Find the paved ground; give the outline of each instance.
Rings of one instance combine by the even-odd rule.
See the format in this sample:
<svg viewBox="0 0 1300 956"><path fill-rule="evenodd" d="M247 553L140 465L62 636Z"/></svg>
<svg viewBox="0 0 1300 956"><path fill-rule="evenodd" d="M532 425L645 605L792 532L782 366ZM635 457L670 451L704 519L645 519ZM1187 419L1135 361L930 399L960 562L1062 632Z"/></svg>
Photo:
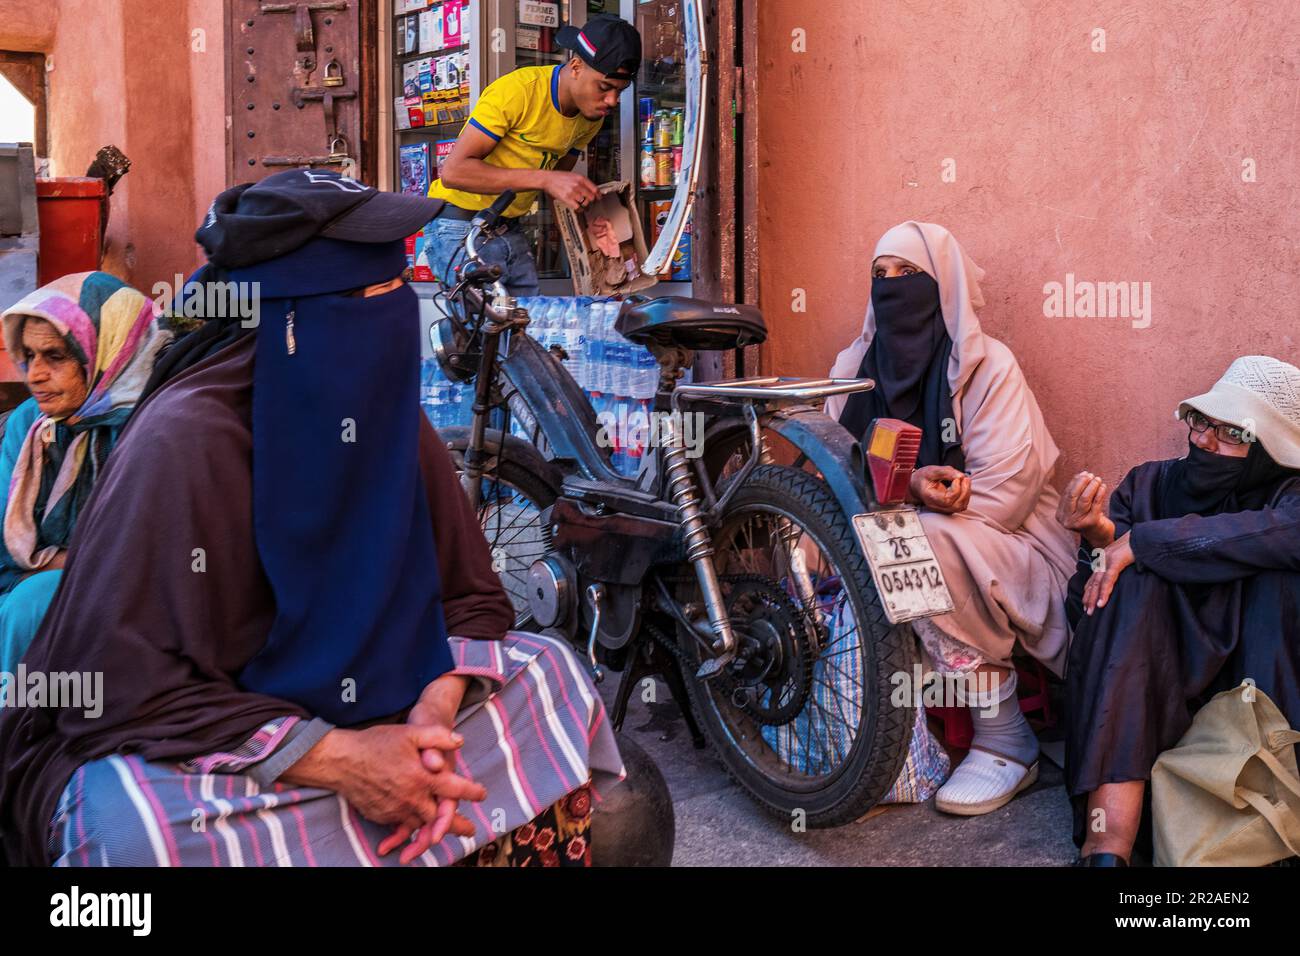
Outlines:
<svg viewBox="0 0 1300 956"><path fill-rule="evenodd" d="M937 812L931 804L890 807L872 818L838 829L794 833L790 826L760 810L729 777L711 750L697 751L663 682L658 682L659 703L645 704L635 695L623 729L657 761L672 793L676 814L675 866L744 865L816 866L849 865L892 866L956 866L981 865L1066 866L1077 856L1070 838L1070 812L1059 768L1044 757L1038 783L999 811L978 818L957 818ZM612 673L601 691L611 702L618 676Z"/></svg>

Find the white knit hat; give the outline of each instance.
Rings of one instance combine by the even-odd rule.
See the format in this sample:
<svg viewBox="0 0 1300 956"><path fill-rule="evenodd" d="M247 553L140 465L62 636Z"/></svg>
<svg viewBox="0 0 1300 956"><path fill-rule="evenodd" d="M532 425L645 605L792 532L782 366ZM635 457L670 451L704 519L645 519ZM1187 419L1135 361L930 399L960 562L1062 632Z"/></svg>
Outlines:
<svg viewBox="0 0 1300 956"><path fill-rule="evenodd" d="M1237 359L1209 392L1181 402L1176 416L1182 420L1190 408L1211 418L1252 431L1272 458L1286 468L1300 469L1300 369L1274 358L1263 356L1247 356Z"/></svg>

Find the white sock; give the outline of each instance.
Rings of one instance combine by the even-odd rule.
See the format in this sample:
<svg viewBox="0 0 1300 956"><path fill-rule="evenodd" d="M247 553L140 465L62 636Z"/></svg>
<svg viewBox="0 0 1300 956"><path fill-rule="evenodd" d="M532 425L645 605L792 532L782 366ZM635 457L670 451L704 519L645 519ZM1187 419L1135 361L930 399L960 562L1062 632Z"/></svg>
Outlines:
<svg viewBox="0 0 1300 956"><path fill-rule="evenodd" d="M1015 692L1018 679L1013 670L1010 675L1002 680L996 694L997 700L977 702L970 708L974 730L971 744L1029 765L1038 757L1039 742L1020 709Z"/></svg>

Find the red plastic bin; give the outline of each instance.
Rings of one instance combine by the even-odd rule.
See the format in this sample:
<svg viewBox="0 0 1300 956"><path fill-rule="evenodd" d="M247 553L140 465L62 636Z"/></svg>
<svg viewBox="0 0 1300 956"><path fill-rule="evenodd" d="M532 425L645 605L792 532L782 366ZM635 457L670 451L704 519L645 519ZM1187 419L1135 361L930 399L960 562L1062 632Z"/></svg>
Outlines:
<svg viewBox="0 0 1300 956"><path fill-rule="evenodd" d="M38 179L36 183L40 234L38 270L38 283L43 286L64 274L99 270L102 257L102 208L107 200L104 180L92 177L61 177L50 179Z"/></svg>

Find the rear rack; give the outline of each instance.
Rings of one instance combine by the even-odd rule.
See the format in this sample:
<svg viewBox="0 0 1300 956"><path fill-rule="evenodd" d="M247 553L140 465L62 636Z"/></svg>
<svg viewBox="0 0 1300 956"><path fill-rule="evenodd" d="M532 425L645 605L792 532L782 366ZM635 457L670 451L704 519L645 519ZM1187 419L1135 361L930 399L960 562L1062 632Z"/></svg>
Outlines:
<svg viewBox="0 0 1300 956"><path fill-rule="evenodd" d="M870 379L846 379L824 378L820 379L784 377L757 377L731 381L697 384L679 384L673 390L673 403L694 400L720 399L725 400L747 399L760 401L809 403L823 401L831 396L874 389L875 383Z"/></svg>

